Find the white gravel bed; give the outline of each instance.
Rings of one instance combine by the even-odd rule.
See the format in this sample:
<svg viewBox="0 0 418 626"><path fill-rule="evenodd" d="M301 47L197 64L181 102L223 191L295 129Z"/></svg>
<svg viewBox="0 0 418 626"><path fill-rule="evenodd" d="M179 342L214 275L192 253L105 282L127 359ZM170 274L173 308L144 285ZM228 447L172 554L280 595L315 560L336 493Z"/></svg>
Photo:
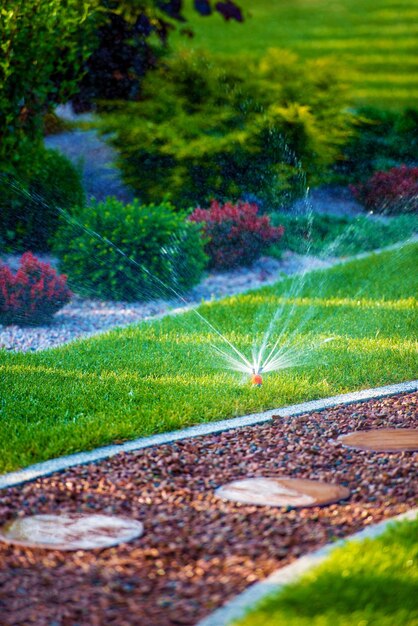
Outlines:
<svg viewBox="0 0 418 626"><path fill-rule="evenodd" d="M37 327L0 326L0 347L12 351L32 352L56 347L82 337L86 337L107 331L113 328L120 327L184 310L186 306L184 302L177 300L128 303L124 302L101 301L76 297L55 315L51 324ZM282 277L314 269L327 267L335 263L335 259L321 260L314 257L303 256L290 252L285 252L281 260L264 257L260 258L251 268L241 268L231 271L209 273L204 280L187 295L186 299L189 306L199 305L203 301L214 300L262 286L274 283Z"/></svg>

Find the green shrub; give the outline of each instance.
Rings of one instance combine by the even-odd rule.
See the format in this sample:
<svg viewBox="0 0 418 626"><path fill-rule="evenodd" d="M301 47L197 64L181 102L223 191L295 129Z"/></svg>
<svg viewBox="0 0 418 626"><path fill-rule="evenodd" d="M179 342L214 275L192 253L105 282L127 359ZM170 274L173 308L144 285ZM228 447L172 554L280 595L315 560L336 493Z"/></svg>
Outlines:
<svg viewBox="0 0 418 626"><path fill-rule="evenodd" d="M277 242L283 236L283 227L271 227L270 218L266 215L258 216L258 205L241 202L236 204L228 203L221 205L214 200L208 209L197 207L188 218L193 222L202 224L204 234L207 240L205 250L209 257L211 268L226 269L252 264L273 242Z"/></svg>
<svg viewBox="0 0 418 626"><path fill-rule="evenodd" d="M349 132L350 115L343 110L347 103L344 86L337 80L335 68L330 61L299 62L294 54L272 49L261 61L245 57L222 58L200 53L183 52L168 60L155 71L148 74L144 82L141 100L104 115L100 127L120 153L119 165L126 182L132 186L144 202L167 198L177 207L204 204L214 198L220 201L233 201L241 198L262 200L270 206L288 203L305 188L307 178L309 185L318 182L326 168L337 158L339 151Z"/></svg>
<svg viewBox="0 0 418 626"><path fill-rule="evenodd" d="M345 183L349 182L354 183L368 179L376 171L385 170L404 164L411 166L418 164L418 109L407 109L403 111L394 111L384 110L372 107L365 107L357 110L356 130L343 149L343 158L334 169L332 179L336 182Z"/></svg>
<svg viewBox="0 0 418 626"><path fill-rule="evenodd" d="M57 229L60 220L59 209L71 210L84 204L85 197L79 172L65 156L54 150L42 149L32 149L20 163L17 175L7 174L0 178L0 239L5 249L44 251L49 249L51 240Z"/></svg>
<svg viewBox="0 0 418 626"><path fill-rule="evenodd" d="M60 269L68 275L70 286L77 292L86 296L130 301L143 300L159 296L172 297L174 293L169 287L181 292L197 283L201 277L206 261L199 226L186 221L184 213L176 213L169 203L145 206L135 200L130 204L125 205L113 198L109 198L104 202L94 203L60 229L56 238L56 250L60 257Z"/></svg>
<svg viewBox="0 0 418 626"><path fill-rule="evenodd" d="M39 143L42 138L43 116L47 109L58 103L67 101L76 91L78 82L82 74L84 62L95 46L96 0L23 0L2 0L0 14L0 169L13 173L33 141Z"/></svg>

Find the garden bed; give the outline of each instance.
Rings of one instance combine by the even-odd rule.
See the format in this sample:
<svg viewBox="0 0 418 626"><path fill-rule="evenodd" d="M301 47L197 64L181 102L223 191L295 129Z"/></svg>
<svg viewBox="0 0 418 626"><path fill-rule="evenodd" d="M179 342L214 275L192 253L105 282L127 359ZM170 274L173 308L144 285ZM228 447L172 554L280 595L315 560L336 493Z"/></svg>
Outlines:
<svg viewBox="0 0 418 626"><path fill-rule="evenodd" d="M416 245L410 245L322 271L308 273L302 278L283 280L272 286L202 306L196 311L234 342L238 349L248 355L255 341L260 342L272 319L278 320L271 338L287 330L282 348L307 359L300 366L267 375L261 389L252 387L249 376L228 369L228 365L210 345L225 347L193 311L110 332L51 350L41 350L32 354L0 351L0 370L3 382L0 471L6 472L56 457L120 441L175 430L184 427L342 393L416 379L416 302L416 277L410 269L416 254Z"/></svg>
<svg viewBox="0 0 418 626"><path fill-rule="evenodd" d="M155 300L148 302L133 302L102 301L76 297L57 314L50 324L36 327L0 326L0 347L10 351L31 352L59 346L75 339L94 335L117 327L121 327L184 309L185 303L180 300ZM186 296L187 303L191 306L196 306L204 300L213 300L274 283L282 276L288 276L300 272L328 267L339 260L333 258L323 259L311 256L304 256L288 251L282 254L280 259L262 257L249 268L240 268L228 271L210 273L205 279ZM18 266L18 256L5 257L5 261L15 272ZM58 261L53 257L40 256L40 259L56 267Z"/></svg>
<svg viewBox="0 0 418 626"><path fill-rule="evenodd" d="M263 579L275 569L326 543L351 534L366 526L408 510L416 503L416 453L376 453L347 450L336 438L349 431L383 427L398 428L418 428L417 393L329 409L296 417L275 419L272 424L255 426L121 455L97 464L78 467L4 492L0 510L2 523L22 514L73 512L117 514L134 518L144 523L145 534L134 542L114 548L93 552L62 553L0 546L0 605L5 626L54 624L87 626L137 623L155 626L191 625L257 580ZM296 510L239 505L219 500L213 493L217 487L235 478L260 475L308 478L341 484L349 488L352 497L340 504Z"/></svg>

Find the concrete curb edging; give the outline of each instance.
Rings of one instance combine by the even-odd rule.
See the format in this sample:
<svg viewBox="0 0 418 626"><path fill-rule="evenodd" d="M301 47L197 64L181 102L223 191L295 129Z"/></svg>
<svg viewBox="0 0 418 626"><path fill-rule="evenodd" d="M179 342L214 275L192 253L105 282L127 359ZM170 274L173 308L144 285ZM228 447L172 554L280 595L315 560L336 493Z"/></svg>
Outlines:
<svg viewBox="0 0 418 626"><path fill-rule="evenodd" d="M373 525L334 543L326 545L316 551L301 557L291 564L277 570L264 580L252 585L243 592L199 622L196 626L229 626L231 622L242 618L250 609L255 608L260 601L269 595L280 592L285 586L296 581L307 572L323 562L335 549L354 541L361 541L365 539L372 539L381 535L392 524L399 521L414 520L418 518L418 507L402 514Z"/></svg>
<svg viewBox="0 0 418 626"><path fill-rule="evenodd" d="M401 393L418 391L418 380L401 383L377 388L368 389L318 400L293 405L286 407L210 423L202 424L179 430L136 439L122 444L116 444L97 448L93 450L60 457L32 465L24 469L9 473L0 476L0 489L8 488L67 469L73 466L86 464L106 459L123 452L128 452L205 435L214 434L237 428L264 423L272 420L273 416L280 417L290 417L313 411L321 411L337 405L345 405Z"/></svg>

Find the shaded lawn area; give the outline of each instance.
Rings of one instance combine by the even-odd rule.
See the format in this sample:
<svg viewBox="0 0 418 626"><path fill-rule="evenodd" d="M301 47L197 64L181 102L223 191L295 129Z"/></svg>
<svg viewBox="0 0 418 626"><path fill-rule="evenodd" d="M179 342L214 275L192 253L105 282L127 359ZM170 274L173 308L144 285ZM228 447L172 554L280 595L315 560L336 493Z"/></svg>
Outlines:
<svg viewBox="0 0 418 626"><path fill-rule="evenodd" d="M372 219L367 215L360 215L355 218L343 216L314 214L304 215L295 215L277 212L273 214L274 225L282 225L284 229L284 234L279 244L273 244L269 250L269 255L281 258L284 249L293 251L300 254L316 254L325 256L339 256L354 255L362 252L375 250L402 241L418 232L418 215L400 215L391 217L389 221L384 221Z"/></svg>
<svg viewBox="0 0 418 626"><path fill-rule="evenodd" d="M319 566L303 577L300 582L288 586L279 594L274 595L262 602L257 610L248 614L244 619L234 622L234 626L277 626L282 623L291 626L350 626L355 625L374 626L393 626L397 625L412 626L418 624L417 594L418 590L418 520L395 524L379 538L353 542L336 550L325 563Z"/></svg>
<svg viewBox="0 0 418 626"><path fill-rule="evenodd" d="M260 56L270 47L291 49L305 58L317 58L331 55L346 68L348 78L353 81L353 96L358 104L371 104L392 108L401 108L418 104L418 6L414 0L379 0L335 0L331 3L327 0L282 0L273 2L269 0L241 0L238 4L243 7L246 19L245 23L225 22L220 15L214 15L209 19L202 18L190 9L186 15L196 36L190 40L177 33L171 38L175 45L208 49L213 52L232 54L240 51Z"/></svg>
<svg viewBox="0 0 418 626"><path fill-rule="evenodd" d="M255 336L260 343L264 332L277 312L272 341L281 333L280 345L290 345L295 354L303 354L301 365L269 374L262 388L253 388L245 376L227 369L211 347L211 343L225 347L215 334L192 312L114 331L52 350L30 354L0 352L1 418L0 441L2 471L8 471L39 461L105 444L252 412L365 388L410 380L416 377L417 285L416 263L418 256L418 244L411 244L399 250L379 254L328 270L309 273L305 277L284 280L273 286L202 306L199 310L237 346L250 356ZM331 336L334 340L318 346L318 342Z"/></svg>

